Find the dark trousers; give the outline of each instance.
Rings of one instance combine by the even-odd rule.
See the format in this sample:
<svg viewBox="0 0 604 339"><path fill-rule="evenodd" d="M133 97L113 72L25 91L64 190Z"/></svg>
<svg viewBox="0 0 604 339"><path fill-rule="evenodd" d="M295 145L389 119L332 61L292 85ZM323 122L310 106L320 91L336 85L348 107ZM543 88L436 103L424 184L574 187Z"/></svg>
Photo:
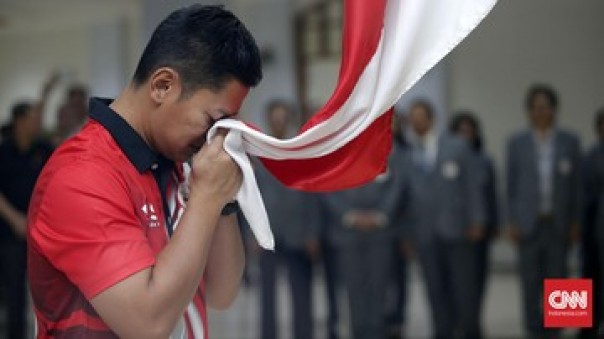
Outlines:
<svg viewBox="0 0 604 339"><path fill-rule="evenodd" d="M478 293L478 313L480 317L482 314L482 310L486 293L486 289L490 268L490 249L491 241L490 237L482 240L477 243L477 263Z"/></svg>
<svg viewBox="0 0 604 339"><path fill-rule="evenodd" d="M261 274L261 339L274 339L278 337L278 333L276 319L276 281L278 268L282 263L286 267L293 309L293 338L298 339L312 339L313 335L312 308L312 295L311 291L312 277L312 262L304 250L291 250L278 248L276 252L262 251L259 258L259 263Z"/></svg>
<svg viewBox="0 0 604 339"><path fill-rule="evenodd" d="M7 329L6 338L17 339L26 338L26 321L27 317L26 308L27 301L26 292L26 268L27 264L26 257L26 242L21 240L12 240L0 243L0 264L1 270L0 278L5 288L5 295L7 315ZM0 332L0 338L4 336Z"/></svg>
<svg viewBox="0 0 604 339"><path fill-rule="evenodd" d="M408 268L407 267L407 259L402 256L399 242L396 242L393 247L392 254L392 267L390 277L390 285L388 289L387 307L386 314L386 321L389 328L389 332L395 337L400 334L402 327L405 322L406 312Z"/></svg>
<svg viewBox="0 0 604 339"><path fill-rule="evenodd" d="M353 339L384 339L386 334L386 327L384 313L384 306L391 262L391 247L381 234L361 234L362 238L353 244L349 244L340 248L338 256L340 265L342 282L347 292Z"/></svg>
<svg viewBox="0 0 604 339"><path fill-rule="evenodd" d="M567 274L567 260L568 238L567 234L560 234L554 230L553 220L546 218L541 218L534 233L521 240L519 248L519 262L523 299L525 328L530 336L542 336L555 337L559 334L559 330L545 330L543 324L542 302L543 298L543 283L545 278L565 278Z"/></svg>
<svg viewBox="0 0 604 339"><path fill-rule="evenodd" d="M593 288L594 294L593 298L594 302L593 325L594 329L601 330L600 326L604 320L603 318L604 308L604 239L597 239L595 245L598 255L593 257L594 273Z"/></svg>
<svg viewBox="0 0 604 339"><path fill-rule="evenodd" d="M321 246L322 254L321 258L323 263L325 281L328 300L328 330L327 339L339 339L338 330L338 324L339 318L337 290L338 292L338 280L336 251L331 243L330 243L325 239L321 239Z"/></svg>
<svg viewBox="0 0 604 339"><path fill-rule="evenodd" d="M436 238L418 244L418 255L424 278L432 315L435 338L477 338L481 337L479 314L479 300L477 270L477 265L470 264L477 262L478 249L477 244L466 240L449 241Z"/></svg>
<svg viewBox="0 0 604 339"><path fill-rule="evenodd" d="M598 338L599 325L604 321L603 315L604 303L604 272L604 239L601 239L597 231L597 206L591 205L584 210L584 223L582 224L581 253L581 274L583 278L593 279L593 326L590 328L581 328L578 338L585 339Z"/></svg>

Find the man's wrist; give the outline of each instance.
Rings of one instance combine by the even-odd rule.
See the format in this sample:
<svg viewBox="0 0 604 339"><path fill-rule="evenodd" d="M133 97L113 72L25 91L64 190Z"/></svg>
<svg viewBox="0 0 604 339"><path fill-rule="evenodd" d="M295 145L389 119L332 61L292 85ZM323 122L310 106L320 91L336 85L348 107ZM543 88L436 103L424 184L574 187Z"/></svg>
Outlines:
<svg viewBox="0 0 604 339"><path fill-rule="evenodd" d="M224 206L220 201L211 196L207 195L202 192L191 191L187 203L187 209L192 207L197 208L201 208L207 212L211 212L212 214L217 213L219 217L221 211Z"/></svg>
<svg viewBox="0 0 604 339"><path fill-rule="evenodd" d="M231 215L238 212L240 209L240 207L237 201L235 200L232 201L228 203L222 208L221 213L222 216L226 216Z"/></svg>

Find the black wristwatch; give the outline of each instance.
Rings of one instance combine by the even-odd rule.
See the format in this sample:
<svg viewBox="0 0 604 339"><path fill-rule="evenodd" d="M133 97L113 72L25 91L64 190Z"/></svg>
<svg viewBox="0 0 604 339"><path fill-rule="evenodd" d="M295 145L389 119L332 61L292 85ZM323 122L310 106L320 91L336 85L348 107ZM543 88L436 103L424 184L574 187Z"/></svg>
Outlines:
<svg viewBox="0 0 604 339"><path fill-rule="evenodd" d="M221 212L221 215L225 216L230 215L239 211L240 209L238 202L235 200L226 204L223 208Z"/></svg>

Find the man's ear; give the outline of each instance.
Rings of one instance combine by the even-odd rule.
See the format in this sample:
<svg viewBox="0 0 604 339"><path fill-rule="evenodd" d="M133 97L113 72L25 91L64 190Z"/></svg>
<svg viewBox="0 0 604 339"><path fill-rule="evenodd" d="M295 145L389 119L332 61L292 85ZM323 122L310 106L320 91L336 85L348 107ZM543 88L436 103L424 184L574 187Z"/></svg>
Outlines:
<svg viewBox="0 0 604 339"><path fill-rule="evenodd" d="M179 75L174 69L167 67L162 67L153 72L150 78L150 96L152 100L156 105L160 105L168 101L173 101L175 97L179 99L182 88Z"/></svg>

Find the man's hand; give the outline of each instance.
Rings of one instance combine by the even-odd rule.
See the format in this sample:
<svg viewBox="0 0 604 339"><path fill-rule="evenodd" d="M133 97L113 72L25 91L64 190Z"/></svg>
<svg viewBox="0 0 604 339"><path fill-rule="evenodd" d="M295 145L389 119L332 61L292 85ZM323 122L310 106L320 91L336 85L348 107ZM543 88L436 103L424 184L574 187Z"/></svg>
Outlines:
<svg viewBox="0 0 604 339"><path fill-rule="evenodd" d="M579 223L575 222L571 224L571 225L569 233L569 238L571 245L573 245L579 243L581 239L581 233Z"/></svg>
<svg viewBox="0 0 604 339"><path fill-rule="evenodd" d="M305 241L305 250L307 254L313 262L317 261L320 255L321 250L319 240L316 238L311 238Z"/></svg>
<svg viewBox="0 0 604 339"><path fill-rule="evenodd" d="M409 260L413 259L415 256L415 250L413 245L410 240L405 239L400 241L399 246L400 253L402 257L403 258Z"/></svg>
<svg viewBox="0 0 604 339"><path fill-rule="evenodd" d="M507 234L507 235L511 242L515 243L513 244L518 244L521 238L520 231L517 225L513 224L511 224L508 229Z"/></svg>
<svg viewBox="0 0 604 339"><path fill-rule="evenodd" d="M53 72L45 82L42 88L41 97L42 100L46 100L52 91L56 87L59 82L61 78L61 74L57 72L54 73Z"/></svg>
<svg viewBox="0 0 604 339"><path fill-rule="evenodd" d="M203 195L197 199L205 203L214 202L221 208L233 199L242 182L242 173L238 166L226 152L223 147L224 139L229 131L221 129L216 134L211 144L205 144L201 150L193 157L190 186L191 190L190 195L190 199L195 201L194 195Z"/></svg>
<svg viewBox="0 0 604 339"><path fill-rule="evenodd" d="M25 238L26 234L27 224L27 220L26 216L22 213L16 210L6 199L3 194L0 193L0 217L6 220L14 233L17 237L21 238Z"/></svg>
<svg viewBox="0 0 604 339"><path fill-rule="evenodd" d="M13 231L17 237L23 239L26 237L27 231L27 218L22 213L18 213L15 217L13 222L9 223Z"/></svg>
<svg viewBox="0 0 604 339"><path fill-rule="evenodd" d="M369 231L373 230L385 225L386 221L386 217L381 213L376 211L361 211L357 210L348 212L344 217L344 223L360 230Z"/></svg>
<svg viewBox="0 0 604 339"><path fill-rule="evenodd" d="M486 235L484 226L480 225L472 225L468 230L467 234L468 238L472 241L478 241L482 240L485 236Z"/></svg>

